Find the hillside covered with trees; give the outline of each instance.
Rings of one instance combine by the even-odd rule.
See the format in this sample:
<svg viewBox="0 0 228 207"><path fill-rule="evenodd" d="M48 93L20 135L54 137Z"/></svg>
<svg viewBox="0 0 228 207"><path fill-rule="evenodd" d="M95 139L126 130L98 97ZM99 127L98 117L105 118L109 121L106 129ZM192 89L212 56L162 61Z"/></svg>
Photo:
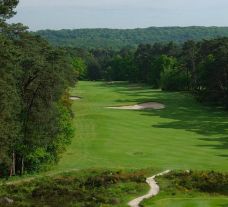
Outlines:
<svg viewBox="0 0 228 207"><path fill-rule="evenodd" d="M149 27L151 28L139 29L89 29L61 30L57 31L51 30L43 30L35 32L40 35L51 43L56 46L78 47L81 48L100 48L119 49L123 47L131 47L135 48L139 44L153 44L157 42L167 43L168 42L173 41L177 43L182 43L189 40L193 40L198 41L204 39L211 39L221 37L228 37L228 27Z"/></svg>

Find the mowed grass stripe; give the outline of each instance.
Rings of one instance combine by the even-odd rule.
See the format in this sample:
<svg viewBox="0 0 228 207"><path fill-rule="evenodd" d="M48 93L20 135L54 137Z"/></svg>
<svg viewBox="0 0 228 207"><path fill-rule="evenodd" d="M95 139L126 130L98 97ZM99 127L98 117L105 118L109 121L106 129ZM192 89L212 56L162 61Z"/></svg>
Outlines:
<svg viewBox="0 0 228 207"><path fill-rule="evenodd" d="M76 133L71 145L59 163L57 169L65 169L110 168L145 168L150 167L158 169L187 169L208 170L213 169L223 171L228 171L228 154L227 150L228 146L228 113L214 107L207 107L195 101L193 97L186 93L168 93L157 90L152 90L145 86L124 83L106 84L102 82L87 82L85 81L78 84L72 91L72 95L77 95L83 98L73 103L73 110L75 114L74 123ZM152 101L166 104L166 108L162 110L156 110L134 111L108 109L104 107L111 106L129 105L139 103L150 102Z"/></svg>

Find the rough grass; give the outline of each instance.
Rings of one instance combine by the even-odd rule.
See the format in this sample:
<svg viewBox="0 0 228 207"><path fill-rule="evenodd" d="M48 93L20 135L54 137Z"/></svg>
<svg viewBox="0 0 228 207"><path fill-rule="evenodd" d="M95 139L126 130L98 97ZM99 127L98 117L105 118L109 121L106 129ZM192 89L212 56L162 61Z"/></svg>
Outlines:
<svg viewBox="0 0 228 207"><path fill-rule="evenodd" d="M76 134L69 149L64 155L59 164L55 170L60 171L75 169L98 168L114 168L118 169L125 168L145 168L150 167L162 170L171 169L187 169L228 171L228 113L222 110L211 107L207 107L195 101L193 97L186 93L168 93L157 90L153 90L147 87L138 85L130 85L126 83L120 83L108 84L100 82L80 82L76 88L72 89L72 95L76 95L83 98L73 102L73 110L75 114L74 123L76 130ZM106 106L113 106L126 105L153 101L162 103L166 105L166 109L158 110L154 110L136 111L107 109Z"/></svg>

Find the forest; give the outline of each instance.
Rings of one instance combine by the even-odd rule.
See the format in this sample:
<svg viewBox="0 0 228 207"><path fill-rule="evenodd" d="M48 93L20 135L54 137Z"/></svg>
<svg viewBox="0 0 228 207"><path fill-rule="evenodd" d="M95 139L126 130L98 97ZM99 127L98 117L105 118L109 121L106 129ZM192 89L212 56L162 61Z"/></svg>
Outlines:
<svg viewBox="0 0 228 207"><path fill-rule="evenodd" d="M10 18L15 14L14 9L18 4L17 0L0 1L0 42L1 46L0 55L0 176L10 176L18 174L22 174L39 170L41 166L56 163L73 135L73 128L71 124L72 115L70 107L68 88L76 83L77 76L64 50L51 47L48 42L37 36L32 35L27 31L27 27L21 24L7 24L6 20Z"/></svg>
<svg viewBox="0 0 228 207"><path fill-rule="evenodd" d="M153 44L159 42L163 43L167 43L171 41L178 43L183 43L189 40L193 40L198 41L205 39L207 40L222 37L228 37L228 27L203 27L195 26L193 27L152 27L143 29L137 28L139 29L90 29L60 30L56 31L52 30L41 30L34 33L37 34L48 40L48 41L54 45L59 46L75 47L91 49L97 48L101 48L117 50L124 48L122 47L136 48L140 44Z"/></svg>

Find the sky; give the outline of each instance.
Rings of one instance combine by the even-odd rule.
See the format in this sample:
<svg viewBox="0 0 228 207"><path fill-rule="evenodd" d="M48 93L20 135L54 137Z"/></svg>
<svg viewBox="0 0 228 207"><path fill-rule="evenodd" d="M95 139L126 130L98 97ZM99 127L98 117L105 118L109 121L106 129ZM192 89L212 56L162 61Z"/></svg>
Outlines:
<svg viewBox="0 0 228 207"><path fill-rule="evenodd" d="M118 28L122 29L131 28L142 28L154 26L228 26L228 0L21 0L16 10L18 14L9 21L12 22L21 22L30 27L30 30L53 29L57 30L62 29L93 28Z"/></svg>

